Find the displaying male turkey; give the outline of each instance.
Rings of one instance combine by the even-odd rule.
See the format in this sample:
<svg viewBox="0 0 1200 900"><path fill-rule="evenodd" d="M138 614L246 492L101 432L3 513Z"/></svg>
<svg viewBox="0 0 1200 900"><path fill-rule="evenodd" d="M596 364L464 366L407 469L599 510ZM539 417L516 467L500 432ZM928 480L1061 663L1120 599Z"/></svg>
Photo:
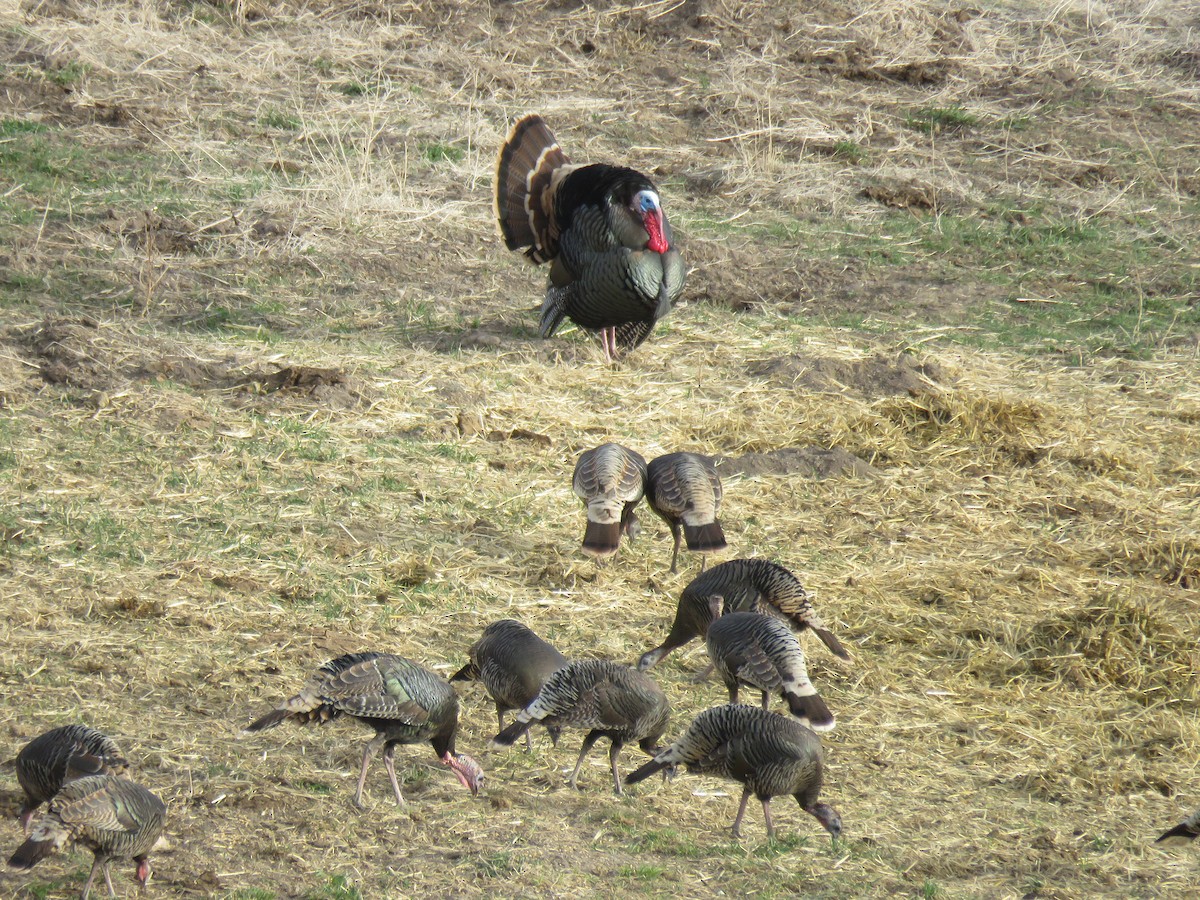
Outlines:
<svg viewBox="0 0 1200 900"><path fill-rule="evenodd" d="M376 735L365 743L354 799L355 806L362 807L362 794L370 761L382 746L385 766L398 804L404 804L394 767L395 745L429 741L440 761L451 768L463 785L476 795L483 781L483 770L473 758L455 751L458 716L458 700L455 691L445 679L409 659L395 655L367 652L341 656L323 664L296 695L283 702L278 708L247 726L250 733L273 727L290 718L302 724L324 723L345 713L375 730Z"/></svg>
<svg viewBox="0 0 1200 900"><path fill-rule="evenodd" d="M598 331L608 361L641 344L681 294L686 267L673 243L671 228L664 213L657 188L645 175L629 168L604 164L571 165L543 118L529 114L515 123L497 156L495 209L500 233L509 249L522 252L536 264L551 262L548 287L541 311L540 331L543 338L552 336L565 316L589 331Z"/></svg>
<svg viewBox="0 0 1200 900"><path fill-rule="evenodd" d="M1190 844L1200 833L1200 811L1199 809L1182 822L1167 831L1157 838L1155 842L1168 846L1179 846Z"/></svg>
<svg viewBox="0 0 1200 900"><path fill-rule="evenodd" d="M81 895L82 900L87 900L98 871L102 871L110 894L115 896L108 865L115 859L132 858L136 865L135 876L143 890L150 875L148 855L161 835L167 808L162 800L144 787L114 775L102 774L69 781L51 800L47 811L35 822L28 838L10 858L9 865L21 869L28 869L72 840L90 849L94 855L94 861Z"/></svg>
<svg viewBox="0 0 1200 900"><path fill-rule="evenodd" d="M120 773L128 764L115 742L102 732L81 724L73 724L50 730L32 740L19 751L16 758L16 777L27 798L19 814L22 829L27 829L34 811L43 803L55 796L67 782L90 775Z"/></svg>
<svg viewBox="0 0 1200 900"><path fill-rule="evenodd" d="M658 751L657 741L666 729L670 711L669 702L658 684L649 677L626 666L604 660L577 660L551 674L536 698L518 714L516 720L493 737L492 744L509 747L536 721L549 726L588 729L569 781L571 788L577 788L577 778L584 759L594 744L603 736L611 741L609 756L615 793L622 794L621 781L617 769L617 760L623 744L636 741L641 749L652 756Z"/></svg>
<svg viewBox="0 0 1200 900"><path fill-rule="evenodd" d="M535 699L549 676L569 661L551 645L522 623L511 618L490 623L469 651L469 662L450 678L450 682L480 680L496 704L499 730L504 728L504 713L513 709L522 709ZM547 729L556 746L560 730L550 724ZM529 735L526 731L527 749L531 749Z"/></svg>
<svg viewBox="0 0 1200 900"><path fill-rule="evenodd" d="M796 637L782 620L753 612L734 612L720 617L709 626L706 639L709 656L728 689L730 703L737 703L740 684L756 688L762 692L762 709L768 709L770 695L781 695L788 704L791 714L815 731L833 730L835 723L834 717L808 677L804 653Z"/></svg>
<svg viewBox="0 0 1200 900"><path fill-rule="evenodd" d="M728 545L717 515L722 497L721 481L711 463L703 457L693 453L679 452L658 457L650 462L647 468L646 496L648 504L670 527L674 542L670 571L675 574L682 533L688 550L704 553L722 550Z"/></svg>
<svg viewBox="0 0 1200 900"><path fill-rule="evenodd" d="M720 564L701 574L685 587L678 602L675 620L664 643L643 654L638 664L640 670L649 669L671 651L706 633L711 622L724 612L751 611L778 616L789 622L798 632L810 628L834 654L846 660L850 656L814 610L806 592L794 575L781 565L762 559L735 559Z"/></svg>
<svg viewBox="0 0 1200 900"><path fill-rule="evenodd" d="M647 468L644 458L633 450L612 442L603 444L580 455L573 473L573 491L585 504L587 520L582 546L585 553L597 557L606 557L617 553L621 532L632 542L641 529L634 511L644 494Z"/></svg>
<svg viewBox="0 0 1200 900"><path fill-rule="evenodd" d="M801 808L815 817L836 841L842 830L840 815L830 806L818 801L823 779L823 754L820 741L815 733L795 720L748 705L725 705L706 710L699 714L680 738L626 778L626 784L634 784L665 768L673 771L677 765L686 764L691 773L710 774L734 780L744 785L740 806L732 827L733 836L741 837L740 827L750 796L755 795L762 803L768 839L773 839L775 834L770 807L771 797L785 795L794 796Z"/></svg>

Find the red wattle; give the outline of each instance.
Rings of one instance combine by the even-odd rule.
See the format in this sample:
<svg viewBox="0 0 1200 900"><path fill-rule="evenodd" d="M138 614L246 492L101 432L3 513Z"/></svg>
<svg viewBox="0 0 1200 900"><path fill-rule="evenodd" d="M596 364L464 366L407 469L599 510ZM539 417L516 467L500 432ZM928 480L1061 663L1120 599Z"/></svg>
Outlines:
<svg viewBox="0 0 1200 900"><path fill-rule="evenodd" d="M661 213L654 211L648 211L644 217L644 227L648 235L647 248L654 252L662 254L668 251L669 245L665 239L662 230Z"/></svg>

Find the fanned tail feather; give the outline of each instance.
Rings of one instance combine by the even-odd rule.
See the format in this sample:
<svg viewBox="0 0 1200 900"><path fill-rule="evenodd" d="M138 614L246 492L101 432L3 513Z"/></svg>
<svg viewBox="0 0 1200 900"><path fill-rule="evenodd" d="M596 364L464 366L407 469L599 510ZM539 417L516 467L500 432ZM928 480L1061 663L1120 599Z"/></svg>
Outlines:
<svg viewBox="0 0 1200 900"><path fill-rule="evenodd" d="M835 718L821 697L816 693L806 696L802 696L786 690L784 695L793 716L797 718L806 720L810 728L815 731L832 731L835 726Z"/></svg>
<svg viewBox="0 0 1200 900"><path fill-rule="evenodd" d="M708 524L696 526L684 524L683 529L687 547L691 551L707 552L724 549L728 546L719 520Z"/></svg>
<svg viewBox="0 0 1200 900"><path fill-rule="evenodd" d="M611 556L616 553L619 545L620 531L620 522L599 523L588 520L582 545L584 552L594 556L601 557Z"/></svg>
<svg viewBox="0 0 1200 900"><path fill-rule="evenodd" d="M528 115L516 122L499 154L496 175L496 214L500 232L509 250L523 250L534 263L542 263L556 255L556 250L548 246L550 239L550 210L543 197L551 187L554 172L569 162L544 120L539 115Z"/></svg>

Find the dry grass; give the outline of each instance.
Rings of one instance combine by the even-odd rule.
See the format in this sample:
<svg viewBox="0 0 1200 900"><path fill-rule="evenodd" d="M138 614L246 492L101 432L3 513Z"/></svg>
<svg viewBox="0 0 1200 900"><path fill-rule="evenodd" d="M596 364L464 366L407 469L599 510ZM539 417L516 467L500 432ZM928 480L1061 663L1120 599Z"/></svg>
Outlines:
<svg viewBox="0 0 1200 900"><path fill-rule="evenodd" d="M1198 23L1186 4L1008 3L955 13L925 2L822 2L803 9L737 2L559 3L45 3L0 15L6 50L0 122L36 122L45 132L4 132L0 264L0 676L11 697L0 713L12 749L50 726L84 720L120 738L144 781L171 802L170 849L156 855L152 894L221 897L745 896L1200 897L1192 855L1160 853L1150 839L1199 804L1200 402L1194 310L1198 87L1186 35ZM240 738L240 729L333 654L371 648L411 655L448 675L489 620L515 615L570 653L630 660L660 640L696 559L670 577L667 531L645 515L642 542L602 567L578 553L583 517L568 482L576 454L609 438L651 455L684 448L737 460L816 446L852 453L862 474L727 475L724 521L734 554L776 558L798 573L855 659L844 665L811 643L810 673L836 714L825 798L841 810L847 839L834 851L812 819L778 801L779 846L766 847L757 815L741 844L728 837L737 787L689 776L611 797L602 753L585 768L578 795L564 786L579 734L555 751L486 751L494 709L478 689L465 690L460 746L488 768L488 797L473 802L424 747L400 751L407 808L393 807L380 766L368 777L366 814L349 806L363 733L348 724ZM578 332L540 343L532 330L542 275L505 256L489 222L490 165L510 113L542 110L578 159L628 159L662 181L691 266L687 299L644 348L611 370ZM1078 286L1099 279L1146 310L1128 322L1128 355L1092 338ZM717 683L691 684L704 652L693 643L654 671L675 705L673 732L725 693ZM10 896L71 896L87 868L84 853L0 877ZM982 259L978 244L936 245L957 223L1007 222L1006 257ZM1062 252L1028 260L1020 248L1041 218L1071 226ZM1009 337L1013 319L1059 331L1043 342ZM961 108L981 124L943 126ZM14 815L18 797L11 779L0 794Z"/></svg>

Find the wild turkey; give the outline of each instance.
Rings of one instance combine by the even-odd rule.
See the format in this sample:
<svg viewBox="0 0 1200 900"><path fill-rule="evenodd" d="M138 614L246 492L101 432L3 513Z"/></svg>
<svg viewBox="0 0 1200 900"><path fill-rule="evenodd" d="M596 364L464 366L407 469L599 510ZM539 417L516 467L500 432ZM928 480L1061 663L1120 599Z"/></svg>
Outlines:
<svg viewBox="0 0 1200 900"><path fill-rule="evenodd" d="M1181 846L1192 843L1200 832L1200 811L1199 809L1182 822L1164 833L1155 841L1166 846Z"/></svg>
<svg viewBox="0 0 1200 900"><path fill-rule="evenodd" d="M831 806L818 802L823 776L823 754L820 741L815 733L795 720L748 705L725 705L706 710L697 716L683 736L625 779L627 785L636 783L665 768L672 770L677 766L686 763L690 772L715 775L734 780L744 785L740 806L732 827L733 836L741 837L740 827L751 793L762 802L768 839L773 839L775 834L770 808L771 797L783 795L793 795L801 808L815 817L836 841L842 830L840 816Z"/></svg>
<svg viewBox="0 0 1200 900"><path fill-rule="evenodd" d="M51 799L48 810L35 822L30 836L12 855L8 865L27 870L72 840L93 851L94 861L81 895L82 900L87 900L98 871L102 870L110 894L115 896L108 865L115 859L132 858L136 865L135 876L143 890L150 875L148 855L160 837L165 820L167 807L161 799L142 786L110 774L102 774L71 780Z"/></svg>
<svg viewBox="0 0 1200 900"><path fill-rule="evenodd" d="M649 677L626 666L604 660L580 660L571 662L551 675L536 698L518 714L516 720L493 737L492 745L511 746L535 721L558 727L566 726L589 729L569 781L571 788L577 788L577 778L584 759L599 738L606 737L611 741L609 757L615 793L622 794L621 782L617 769L617 759L623 744L636 741L641 749L653 756L658 750L657 741L666 729L670 711L669 702L658 684Z"/></svg>
<svg viewBox="0 0 1200 900"><path fill-rule="evenodd" d="M472 757L454 752L458 720L458 698L448 681L405 657L371 652L345 655L324 663L297 694L247 727L251 733L276 726L291 718L303 724L324 723L344 713L373 728L377 734L364 745L361 768L354 798L355 805L360 807L369 762L382 746L384 763L399 805L404 804L394 767L394 746L429 741L440 761L452 769L462 784L476 795L483 781L483 770Z"/></svg>
<svg viewBox="0 0 1200 900"><path fill-rule="evenodd" d="M546 679L555 671L567 664L568 660L552 646L523 624L510 618L490 623L469 651L470 662L449 678L451 682L480 680L496 704L499 730L504 728L504 713L513 709L522 709L536 698ZM556 746L560 731L553 726L547 726L552 741ZM527 749L531 749L528 732L526 732Z"/></svg>
<svg viewBox="0 0 1200 900"><path fill-rule="evenodd" d="M650 506L670 527L674 542L670 571L675 574L682 533L688 550L704 553L722 550L728 545L717 515L722 497L721 482L713 466L701 455L680 452L657 457L647 466L646 497ZM703 556L701 570L705 568Z"/></svg>
<svg viewBox="0 0 1200 900"><path fill-rule="evenodd" d="M615 443L605 443L580 455L573 473L573 490L586 506L587 522L582 546L585 553L597 557L606 557L617 553L621 532L625 533L631 543L641 529L634 511L644 494L647 468L644 458L634 451Z"/></svg>
<svg viewBox="0 0 1200 900"><path fill-rule="evenodd" d="M66 782L90 775L119 773L129 765L114 741L98 730L79 724L74 724L51 729L31 741L20 750L16 758L16 776L27 798L20 812L20 822L23 829L27 829L35 810L59 792Z"/></svg>
<svg viewBox="0 0 1200 900"><path fill-rule="evenodd" d="M769 709L769 697L774 694L781 695L788 704L791 714L815 731L833 730L835 723L834 717L808 678L803 650L796 637L782 620L753 612L735 612L720 617L709 626L706 639L709 656L728 689L730 703L737 703L740 684L758 688L762 693L762 709Z"/></svg>
<svg viewBox="0 0 1200 900"><path fill-rule="evenodd" d="M711 622L723 612L751 611L778 616L786 620L798 631L810 628L834 654L848 660L849 655L834 635L829 631L813 608L806 592L794 575L781 565L762 559L735 559L720 564L696 577L683 591L678 602L675 620L664 643L643 654L637 666L641 670L648 670L670 651L706 633Z"/></svg>
<svg viewBox="0 0 1200 900"><path fill-rule="evenodd" d="M673 243L671 228L664 213L656 186L643 174L629 168L603 164L571 165L542 117L529 114L515 123L500 151L497 164L495 210L501 234L509 250L521 251L536 264L551 262L548 287L541 310L540 331L543 338L552 336L565 316L589 331L599 331L606 358L610 361L641 344L681 294L686 268Z"/></svg>

